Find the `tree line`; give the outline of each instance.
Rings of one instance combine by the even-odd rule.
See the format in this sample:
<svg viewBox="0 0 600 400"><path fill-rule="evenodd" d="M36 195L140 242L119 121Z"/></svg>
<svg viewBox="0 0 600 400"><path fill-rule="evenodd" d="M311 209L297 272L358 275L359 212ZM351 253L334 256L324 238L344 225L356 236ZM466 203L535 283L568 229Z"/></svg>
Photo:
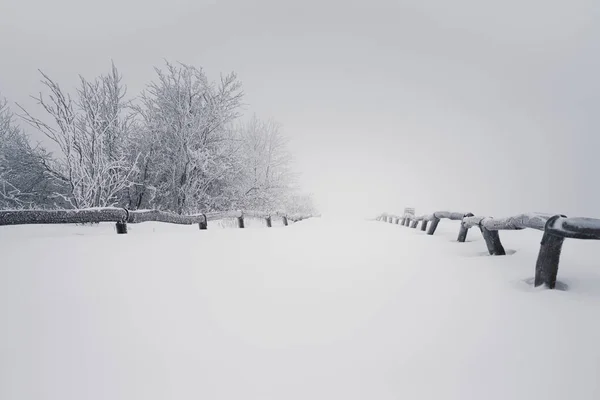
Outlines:
<svg viewBox="0 0 600 400"><path fill-rule="evenodd" d="M297 186L297 175L292 171L289 145L278 122L242 116L243 88L235 73L224 75L212 82L202 69L193 66L166 62L163 68L155 68L156 76L137 97L128 98L122 76L113 64L109 72L91 80L81 77L77 89L72 93L65 92L55 81L41 71L44 93L34 98L39 106L35 112L18 105L14 113L0 94L0 209L29 208L79 208L116 206L132 209L160 209L181 214L234 209L254 209L295 213L315 213L311 197L302 193ZM47 137L46 144L34 144L20 125L20 121Z"/></svg>

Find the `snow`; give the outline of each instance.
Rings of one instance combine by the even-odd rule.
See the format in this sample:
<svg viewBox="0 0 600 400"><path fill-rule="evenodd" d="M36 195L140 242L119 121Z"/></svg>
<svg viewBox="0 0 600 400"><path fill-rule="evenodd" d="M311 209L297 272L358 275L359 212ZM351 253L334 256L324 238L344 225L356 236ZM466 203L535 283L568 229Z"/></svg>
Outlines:
<svg viewBox="0 0 600 400"><path fill-rule="evenodd" d="M599 242L566 239L558 278L568 290L533 289L526 281L532 278L542 232L531 230L499 232L508 256L489 257L480 233L471 229L466 243L454 243L460 222L442 220L434 237L418 230L375 221L346 221L323 218L303 221L286 227L263 229L259 220L249 229L216 229L213 222L205 232L196 227L151 223L131 225L128 236L114 234L114 223L95 226L13 226L0 228L0 399L145 399L566 399L600 399L600 293Z"/></svg>

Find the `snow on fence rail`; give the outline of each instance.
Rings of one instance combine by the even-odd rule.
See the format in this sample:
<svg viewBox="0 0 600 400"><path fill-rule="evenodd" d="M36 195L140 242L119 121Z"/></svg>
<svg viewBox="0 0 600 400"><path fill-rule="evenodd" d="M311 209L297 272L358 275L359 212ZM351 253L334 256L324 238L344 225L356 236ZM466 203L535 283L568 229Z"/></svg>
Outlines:
<svg viewBox="0 0 600 400"><path fill-rule="evenodd" d="M239 229L244 227L244 217L265 219L267 227L271 227L272 217L280 217L284 225L288 226L288 221L296 222L310 217L301 215L287 215L279 213L270 213L258 211L244 211L240 210L191 215L182 215L156 210L129 210L122 208L89 208L91 209L68 210L0 210L0 226L11 225L38 224L58 224L116 222L117 234L127 234L127 223L158 222L186 225L198 224L201 230L207 229L209 221L233 218L237 219Z"/></svg>
<svg viewBox="0 0 600 400"><path fill-rule="evenodd" d="M498 218L475 216L471 213L463 213L439 211L429 215L419 216L408 214L401 216L386 214L380 215L377 220L409 226L413 229L417 227L418 222L422 222L421 230L426 231L428 222L432 222L426 234L433 235L441 219L457 220L461 221L457 242L465 242L468 230L472 227L479 227L490 255L505 255L506 253L502 245L498 230L520 230L528 228L543 231L543 235L536 263L534 285L539 286L544 285L551 289L555 288L562 246L565 238L600 240L600 219L584 218L568 218L563 215L554 215L537 213L523 214L505 218Z"/></svg>

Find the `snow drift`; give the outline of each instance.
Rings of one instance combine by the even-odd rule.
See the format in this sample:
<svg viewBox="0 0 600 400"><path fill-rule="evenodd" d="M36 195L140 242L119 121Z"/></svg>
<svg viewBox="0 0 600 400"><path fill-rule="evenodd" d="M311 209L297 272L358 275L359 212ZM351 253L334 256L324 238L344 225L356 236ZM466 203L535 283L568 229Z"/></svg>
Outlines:
<svg viewBox="0 0 600 400"><path fill-rule="evenodd" d="M434 237L418 230L376 222L313 219L282 228L260 229L213 229L150 223L132 226L129 235L115 235L113 224L96 226L17 226L0 228L0 399L279 399L600 399L600 323L597 317L600 310L600 242L566 241L558 277L564 290L533 289L527 281L533 276L541 231L500 232L509 256L490 257L478 231L470 232L466 243L455 243L458 222L442 221Z"/></svg>

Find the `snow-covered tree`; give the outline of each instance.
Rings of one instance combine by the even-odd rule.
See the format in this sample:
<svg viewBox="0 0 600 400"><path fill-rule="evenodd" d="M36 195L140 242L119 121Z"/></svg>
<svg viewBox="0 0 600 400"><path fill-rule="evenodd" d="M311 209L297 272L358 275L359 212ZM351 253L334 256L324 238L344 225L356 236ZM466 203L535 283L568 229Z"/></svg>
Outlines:
<svg viewBox="0 0 600 400"><path fill-rule="evenodd" d="M40 154L30 144L27 137L16 124L13 115L8 106L8 102L0 96L0 208L19 208L46 207L55 204L49 195L55 191L59 191L60 187L54 187L45 174L41 162Z"/></svg>
<svg viewBox="0 0 600 400"><path fill-rule="evenodd" d="M74 208L97 207L109 206L117 204L124 191L134 184L133 178L137 170L137 155L132 155L129 144L132 119L127 109L128 104L125 100L126 88L121 82L121 76L113 65L110 73L91 80L80 77L80 85L76 92L75 100L61 89L58 84L44 74L42 82L49 92L46 98L41 94L36 99L45 111L51 122L34 116L22 108L24 112L23 118L52 141L59 148L59 154L54 158L47 152L41 160L48 175L58 183L68 187L66 195L56 191L55 196L62 196L65 202Z"/></svg>
<svg viewBox="0 0 600 400"><path fill-rule="evenodd" d="M217 82L210 81L202 69L187 65L166 63L165 68L155 68L157 78L137 97L128 102L122 79L114 65L109 73L90 80L80 77L80 83L72 97L48 76L42 73L45 94L34 97L44 112L36 117L21 107L23 119L48 138L50 147L32 146L25 135L16 125L5 101L0 101L0 208L31 207L75 208L121 206L133 209L156 208L181 213L206 212L218 210L247 209L305 214L314 209L310 198L299 195L291 165L290 147L279 124L271 120L265 121L253 116L245 122L234 125L241 112L243 94L240 83L234 73L223 76Z"/></svg>
<svg viewBox="0 0 600 400"><path fill-rule="evenodd" d="M237 131L240 144L239 159L241 167L238 182L241 199L244 207L271 211L276 211L282 209L286 195L291 191L296 176L291 172L291 164L292 158L288 148L288 141L282 134L280 125L273 120L263 121L254 116L246 122L239 125Z"/></svg>
<svg viewBox="0 0 600 400"><path fill-rule="evenodd" d="M286 196L284 209L288 215L298 215L303 216L312 215L314 216L318 214L318 211L314 203L312 196L308 194L304 194L297 190L291 192Z"/></svg>
<svg viewBox="0 0 600 400"><path fill-rule="evenodd" d="M218 83L210 82L202 69L182 64L174 65L167 62L165 70L155 69L158 76L157 81L150 83L140 98L140 103L136 108L140 120L137 143L143 153L137 180L140 185L135 188L132 201L139 206L151 198L155 206L180 213L227 208L231 201L227 186L230 176L236 172L235 147L231 145L232 137L228 125L239 116L239 110L242 97L241 85L234 73L222 77Z"/></svg>

